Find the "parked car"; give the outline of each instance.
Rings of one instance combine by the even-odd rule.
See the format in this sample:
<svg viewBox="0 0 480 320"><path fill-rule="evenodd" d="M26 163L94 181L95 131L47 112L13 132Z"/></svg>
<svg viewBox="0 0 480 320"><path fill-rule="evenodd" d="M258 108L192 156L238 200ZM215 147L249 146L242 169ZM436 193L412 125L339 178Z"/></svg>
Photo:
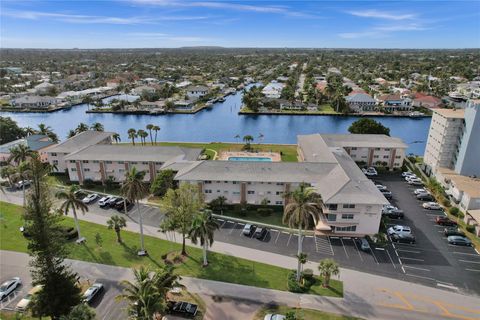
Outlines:
<svg viewBox="0 0 480 320"><path fill-rule="evenodd" d="M104 290L104 285L101 283L95 283L91 286L84 292L82 301L88 304L92 302L97 295Z"/></svg>
<svg viewBox="0 0 480 320"><path fill-rule="evenodd" d="M403 233L401 234L411 234L412 232L410 227L406 226L399 225L395 225L387 229L387 233L390 235Z"/></svg>
<svg viewBox="0 0 480 320"><path fill-rule="evenodd" d="M423 186L423 182L419 179L410 179L408 182L408 184L415 186Z"/></svg>
<svg viewBox="0 0 480 320"><path fill-rule="evenodd" d="M418 179L418 177L414 174L409 175L405 176L404 180L405 178L405 181L409 182L407 181L410 181L412 179Z"/></svg>
<svg viewBox="0 0 480 320"><path fill-rule="evenodd" d="M82 201L83 203L88 204L89 204L96 200L99 196L99 195L95 193L96 194L90 194L83 198Z"/></svg>
<svg viewBox="0 0 480 320"><path fill-rule="evenodd" d="M264 320L286 320L286 316L278 314L267 314L266 316L265 314Z"/></svg>
<svg viewBox="0 0 480 320"><path fill-rule="evenodd" d="M427 190L423 188L418 188L420 189L415 189L414 192L415 195L427 193L428 195L428 191Z"/></svg>
<svg viewBox="0 0 480 320"><path fill-rule="evenodd" d="M371 167L370 167L366 169L365 168L364 174L367 176L377 176L378 174L377 170L375 168Z"/></svg>
<svg viewBox="0 0 480 320"><path fill-rule="evenodd" d="M107 203L109 207L114 207L115 203L120 199L122 198L113 196Z"/></svg>
<svg viewBox="0 0 480 320"><path fill-rule="evenodd" d="M257 239L262 240L266 235L268 231L265 227L257 227L254 233L254 237Z"/></svg>
<svg viewBox="0 0 480 320"><path fill-rule="evenodd" d="M393 210L391 210L383 214L384 215L391 219L402 219L404 218L404 214L403 210L397 209Z"/></svg>
<svg viewBox="0 0 480 320"><path fill-rule="evenodd" d="M435 210L441 210L442 208L438 203L434 202L426 202L422 204L422 206L424 209Z"/></svg>
<svg viewBox="0 0 480 320"><path fill-rule="evenodd" d="M385 186L380 184L376 184L377 189L381 191L386 190L387 190L389 189Z"/></svg>
<svg viewBox="0 0 480 320"><path fill-rule="evenodd" d="M456 227L446 227L444 230L444 235L448 237L451 236L465 236L465 233L463 231Z"/></svg>
<svg viewBox="0 0 480 320"><path fill-rule="evenodd" d="M458 245L471 246L472 244L472 242L467 238L463 236L452 235L447 237L448 243L454 245Z"/></svg>
<svg viewBox="0 0 480 320"><path fill-rule="evenodd" d="M17 190L23 189L23 187L27 188L28 187L31 185L31 180L22 180L18 182L14 185Z"/></svg>
<svg viewBox="0 0 480 320"><path fill-rule="evenodd" d="M14 277L7 281L6 281L0 285L0 301L7 297L9 295L14 291L22 284L20 278L18 277Z"/></svg>
<svg viewBox="0 0 480 320"><path fill-rule="evenodd" d="M126 207L127 211L131 210L134 204L130 201L129 200L125 200L121 199L115 203L115 209L116 209L120 212L124 212L125 208ZM126 206L125 205L126 202Z"/></svg>
<svg viewBox="0 0 480 320"><path fill-rule="evenodd" d="M428 193L419 193L421 194L417 194L416 197L419 200L426 201L430 201L434 200L432 196Z"/></svg>
<svg viewBox="0 0 480 320"><path fill-rule="evenodd" d="M408 243L412 244L415 243L415 239L414 235L407 233L399 233L391 235L391 238L393 242L404 243Z"/></svg>
<svg viewBox="0 0 480 320"><path fill-rule="evenodd" d="M16 306L16 310L20 312L22 312L26 311L34 295L36 294L42 289L42 285L38 285L29 290L29 291L25 297L20 300Z"/></svg>
<svg viewBox="0 0 480 320"><path fill-rule="evenodd" d="M244 227L242 234L246 236L251 236L255 230L256 228L256 226L250 224L246 224Z"/></svg>
<svg viewBox="0 0 480 320"><path fill-rule="evenodd" d="M98 203L100 207L104 207L108 206L108 202L112 199L112 196L105 196L101 198L98 202Z"/></svg>
<svg viewBox="0 0 480 320"><path fill-rule="evenodd" d="M415 175L414 173L407 171L406 172L402 172L402 177L407 178L405 177Z"/></svg>
<svg viewBox="0 0 480 320"><path fill-rule="evenodd" d="M392 192L391 192L387 190L380 190L380 191L384 196L387 199L392 199L393 197L393 196Z"/></svg>
<svg viewBox="0 0 480 320"><path fill-rule="evenodd" d="M386 213L392 210L398 209L397 207L390 204L386 205L383 205L382 211L382 215L384 213Z"/></svg>
<svg viewBox="0 0 480 320"><path fill-rule="evenodd" d="M188 302L180 301L168 301L167 305L167 309L170 313L174 314L178 314L184 316L194 317L197 314L198 306L194 304Z"/></svg>
<svg viewBox="0 0 480 320"><path fill-rule="evenodd" d="M449 219L449 218L442 216L438 216L435 218L435 222L440 225L447 226L456 226L457 224L458 223L454 221Z"/></svg>
<svg viewBox="0 0 480 320"><path fill-rule="evenodd" d="M360 248L362 251L369 252L371 250L370 247L370 246L366 238L358 238L357 240Z"/></svg>

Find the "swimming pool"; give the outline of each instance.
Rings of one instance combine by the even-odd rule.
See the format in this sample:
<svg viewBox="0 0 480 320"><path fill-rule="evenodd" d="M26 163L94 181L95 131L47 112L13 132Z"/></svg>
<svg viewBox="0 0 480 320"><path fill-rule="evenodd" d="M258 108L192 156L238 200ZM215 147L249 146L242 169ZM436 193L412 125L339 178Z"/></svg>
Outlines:
<svg viewBox="0 0 480 320"><path fill-rule="evenodd" d="M271 162L272 160L271 158L267 157L229 157L228 160L231 161L256 161Z"/></svg>

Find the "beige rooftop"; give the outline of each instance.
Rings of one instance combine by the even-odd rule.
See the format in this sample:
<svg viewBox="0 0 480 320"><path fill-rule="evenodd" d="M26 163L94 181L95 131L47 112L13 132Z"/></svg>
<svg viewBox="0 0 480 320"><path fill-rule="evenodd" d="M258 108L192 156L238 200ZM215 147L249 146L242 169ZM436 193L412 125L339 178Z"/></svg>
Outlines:
<svg viewBox="0 0 480 320"><path fill-rule="evenodd" d="M433 109L434 112L439 114L444 117L449 118L458 118L463 119L464 117L464 109Z"/></svg>

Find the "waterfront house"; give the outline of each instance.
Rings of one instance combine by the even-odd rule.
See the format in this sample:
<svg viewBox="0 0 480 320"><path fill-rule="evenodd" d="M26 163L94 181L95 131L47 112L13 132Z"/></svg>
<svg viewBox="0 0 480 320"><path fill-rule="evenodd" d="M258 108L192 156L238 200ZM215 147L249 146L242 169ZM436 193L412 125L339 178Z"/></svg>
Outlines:
<svg viewBox="0 0 480 320"><path fill-rule="evenodd" d="M178 100L174 102L174 108L180 110L192 110L194 106L194 101L190 100Z"/></svg>
<svg viewBox="0 0 480 320"><path fill-rule="evenodd" d="M11 100L11 105L18 108L44 109L46 109L51 105L60 102L60 100L54 97L46 96L28 95L20 97Z"/></svg>
<svg viewBox="0 0 480 320"><path fill-rule="evenodd" d="M151 86L141 85L143 86L138 86L131 90L132 93L139 96L145 93L150 94L155 93L156 89L155 87Z"/></svg>
<svg viewBox="0 0 480 320"><path fill-rule="evenodd" d="M347 103L352 111L357 112L374 111L376 108L377 104L375 100L371 96L366 93L355 93L350 95L345 98Z"/></svg>
<svg viewBox="0 0 480 320"><path fill-rule="evenodd" d="M33 91L37 94L42 95L49 93L51 90L55 89L55 85L52 84L48 82L43 82L35 86Z"/></svg>
<svg viewBox="0 0 480 320"><path fill-rule="evenodd" d="M442 100L436 97L430 95L426 95L421 93L416 93L413 100L412 105L415 107L422 107L431 109L432 108L439 108L443 106L443 104Z"/></svg>
<svg viewBox="0 0 480 320"><path fill-rule="evenodd" d="M387 94L389 95L384 95L380 96L377 100L383 105L383 109L388 112L403 111L411 111L413 110L412 101L410 98L402 98L400 95L396 94Z"/></svg>
<svg viewBox="0 0 480 320"><path fill-rule="evenodd" d="M44 135L40 135L34 134L24 138L18 139L2 145L0 145L0 162L6 162L11 154L10 150L16 146L23 145L28 146L32 150L38 152L43 162L46 160L46 156L45 151L48 147L55 145L55 143L48 136Z"/></svg>
<svg viewBox="0 0 480 320"><path fill-rule="evenodd" d="M273 81L268 84L262 89L262 94L267 98L271 98L276 99L280 98L282 91L285 86L284 84L276 81Z"/></svg>
<svg viewBox="0 0 480 320"><path fill-rule="evenodd" d="M197 99L204 96L208 94L208 88L204 86L191 86L187 88L186 93L189 99Z"/></svg>

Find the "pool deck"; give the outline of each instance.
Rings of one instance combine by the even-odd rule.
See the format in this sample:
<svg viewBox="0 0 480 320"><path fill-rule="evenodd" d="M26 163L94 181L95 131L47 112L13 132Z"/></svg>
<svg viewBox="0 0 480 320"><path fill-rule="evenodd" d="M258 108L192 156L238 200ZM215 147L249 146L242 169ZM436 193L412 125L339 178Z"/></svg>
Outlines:
<svg viewBox="0 0 480 320"><path fill-rule="evenodd" d="M279 162L281 161L281 157L280 153L274 152L256 152L236 151L221 151L216 160L228 161L230 157L250 157L259 158L257 157L266 158L270 158L272 162Z"/></svg>

